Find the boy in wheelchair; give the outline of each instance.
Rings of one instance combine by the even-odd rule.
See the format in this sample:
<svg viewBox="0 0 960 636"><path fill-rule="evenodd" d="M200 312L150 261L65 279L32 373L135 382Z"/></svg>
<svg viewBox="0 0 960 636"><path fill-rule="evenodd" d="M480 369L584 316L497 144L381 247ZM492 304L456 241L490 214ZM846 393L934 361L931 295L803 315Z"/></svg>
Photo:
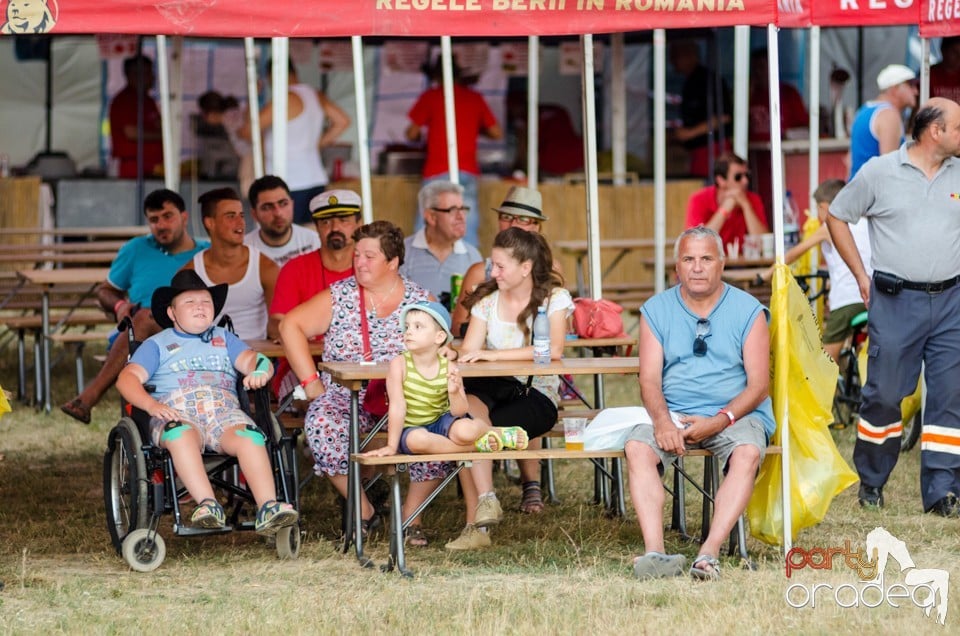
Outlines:
<svg viewBox="0 0 960 636"><path fill-rule="evenodd" d="M150 432L153 443L169 452L178 475L191 496L198 504L190 520L196 526L213 529L223 528L226 522L224 510L217 500L205 470L202 455L204 449L236 457L258 508L255 531L268 536L298 521L298 513L291 504L275 501L275 485L264 436L240 407L236 386L237 372L244 374L243 387L255 390L267 384L274 371L268 359L248 348L244 342L224 328L212 325L223 307L228 289L227 283L207 287L194 270L181 270L173 278L170 286L158 288L153 295L151 308L155 320L165 330L143 341L120 374L116 386L125 400L150 415ZM148 393L145 384L154 385L153 393Z"/></svg>

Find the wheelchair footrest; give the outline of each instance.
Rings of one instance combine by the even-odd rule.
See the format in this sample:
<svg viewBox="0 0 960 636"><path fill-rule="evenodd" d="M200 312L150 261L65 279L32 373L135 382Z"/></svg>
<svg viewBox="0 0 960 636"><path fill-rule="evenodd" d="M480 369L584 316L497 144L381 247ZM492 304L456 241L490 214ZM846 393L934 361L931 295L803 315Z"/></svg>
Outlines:
<svg viewBox="0 0 960 636"><path fill-rule="evenodd" d="M231 532L234 530L233 526L228 525L218 529L202 528L183 526L178 526L174 525L174 534L178 536L198 536L219 534L223 534Z"/></svg>

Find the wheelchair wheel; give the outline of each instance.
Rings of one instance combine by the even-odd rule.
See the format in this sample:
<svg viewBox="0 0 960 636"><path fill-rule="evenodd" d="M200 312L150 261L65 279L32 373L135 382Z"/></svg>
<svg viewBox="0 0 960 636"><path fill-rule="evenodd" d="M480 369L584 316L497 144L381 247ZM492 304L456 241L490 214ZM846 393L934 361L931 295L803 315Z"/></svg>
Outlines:
<svg viewBox="0 0 960 636"><path fill-rule="evenodd" d="M922 411L918 411L915 415L903 423L903 430L901 440L901 444L900 453L908 452L914 448L920 437L921 431L921 427Z"/></svg>
<svg viewBox="0 0 960 636"><path fill-rule="evenodd" d="M132 569L139 572L149 572L155 570L163 561L165 557L165 543L162 537L154 532L152 538L150 530L143 528L132 530L122 541L122 555Z"/></svg>
<svg viewBox="0 0 960 636"><path fill-rule="evenodd" d="M136 425L130 418L123 418L111 431L108 438L108 445L104 457L104 468L103 483L107 528L114 548L121 554L123 541L132 531L146 526L148 517L147 482L145 463L140 435Z"/></svg>
<svg viewBox="0 0 960 636"><path fill-rule="evenodd" d="M294 525L282 528L275 535L277 554L280 559L294 560L298 558L301 544L301 535L299 523Z"/></svg>

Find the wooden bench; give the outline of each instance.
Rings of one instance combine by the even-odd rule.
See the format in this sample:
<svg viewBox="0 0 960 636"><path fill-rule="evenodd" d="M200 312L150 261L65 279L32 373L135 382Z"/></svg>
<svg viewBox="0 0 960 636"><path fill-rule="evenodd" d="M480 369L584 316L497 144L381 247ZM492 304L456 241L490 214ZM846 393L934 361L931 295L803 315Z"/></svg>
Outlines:
<svg viewBox="0 0 960 636"><path fill-rule="evenodd" d="M405 563L403 532L411 520L402 518L402 502L399 476L407 464L418 462L456 462L457 466L441 483L422 505L421 510L432 502L445 486L451 482L463 468L478 460L515 460L534 459L544 461L567 459L589 459L599 467L601 461L611 460L613 469L605 474L613 484L613 491L622 503L624 496L621 463L625 458L624 450L567 450L563 448L547 448L537 450L409 455L397 455L382 457L371 457L351 453L350 460L360 465L386 468L391 476L391 524L390 559L383 569L387 572L395 567L403 576L412 576ZM710 452L703 450L690 450L686 457L704 457L704 482L702 487L684 471L682 457L674 462L674 489L668 491L673 497L671 528L679 531L682 536L687 537L686 530L683 482L690 481L703 495L703 510L702 531L705 538L713 510L713 498L719 479L719 467ZM730 554L737 552L749 564L749 556L746 549L745 519L741 516L730 537ZM776 445L766 449L767 455L782 453L782 449Z"/></svg>
<svg viewBox="0 0 960 636"><path fill-rule="evenodd" d="M85 385L85 378L83 360L83 352L86 344L92 342L106 342L109 336L109 332L103 331L88 330L83 332L70 331L54 333L49 336L50 341L62 344L73 344L74 350L77 394L82 393Z"/></svg>

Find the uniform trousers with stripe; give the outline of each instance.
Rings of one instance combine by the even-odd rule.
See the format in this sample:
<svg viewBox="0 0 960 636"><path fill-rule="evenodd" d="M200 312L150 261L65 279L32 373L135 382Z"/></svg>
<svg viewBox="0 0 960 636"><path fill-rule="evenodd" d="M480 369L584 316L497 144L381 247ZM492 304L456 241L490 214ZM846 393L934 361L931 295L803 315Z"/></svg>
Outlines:
<svg viewBox="0 0 960 636"><path fill-rule="evenodd" d="M930 294L924 291L903 290L897 295L883 294L872 284L869 308L869 338L867 380L864 386L854 454L854 462L862 483L867 486L880 487L885 485L898 459L902 433L900 402L903 398L913 393L924 364L927 389L921 439L921 493L925 512L950 492L960 496L960 284L938 294Z"/></svg>

